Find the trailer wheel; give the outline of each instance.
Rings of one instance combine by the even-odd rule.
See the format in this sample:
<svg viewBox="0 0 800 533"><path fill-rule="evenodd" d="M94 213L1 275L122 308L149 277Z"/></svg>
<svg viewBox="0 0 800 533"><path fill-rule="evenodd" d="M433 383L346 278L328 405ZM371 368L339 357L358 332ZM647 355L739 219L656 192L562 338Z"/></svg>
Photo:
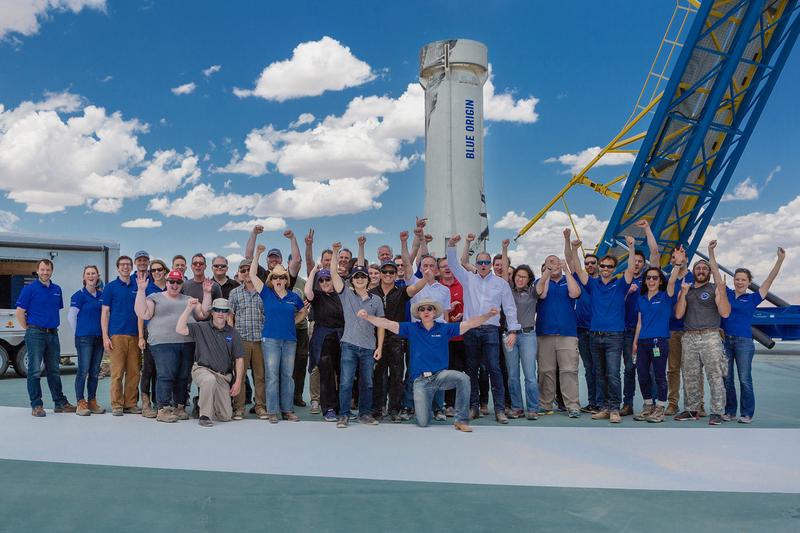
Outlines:
<svg viewBox="0 0 800 533"><path fill-rule="evenodd" d="M23 344L17 351L15 355L15 361L14 365L16 373L21 377L27 377L27 347ZM44 361L42 361L41 368L41 373L44 374Z"/></svg>
<svg viewBox="0 0 800 533"><path fill-rule="evenodd" d="M2 377L6 372L10 362L8 351L0 344L0 377Z"/></svg>

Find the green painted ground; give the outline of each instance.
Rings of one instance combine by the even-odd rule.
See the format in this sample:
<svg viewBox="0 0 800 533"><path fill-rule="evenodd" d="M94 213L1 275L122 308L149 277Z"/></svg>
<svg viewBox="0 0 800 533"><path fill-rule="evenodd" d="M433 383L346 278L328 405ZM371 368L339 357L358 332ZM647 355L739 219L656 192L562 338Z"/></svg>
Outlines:
<svg viewBox="0 0 800 533"><path fill-rule="evenodd" d="M96 531L280 531L490 531L636 531L779 532L800 530L800 495L542 488L337 479L92 466L0 460L4 491L0 505L1 531L91 532Z"/></svg>

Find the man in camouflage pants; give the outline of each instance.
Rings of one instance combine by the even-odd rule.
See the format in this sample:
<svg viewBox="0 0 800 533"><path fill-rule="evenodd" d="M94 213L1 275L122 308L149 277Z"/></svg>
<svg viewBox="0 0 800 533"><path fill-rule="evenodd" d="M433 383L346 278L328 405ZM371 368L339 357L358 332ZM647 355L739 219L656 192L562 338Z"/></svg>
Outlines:
<svg viewBox="0 0 800 533"><path fill-rule="evenodd" d="M709 262L702 260L696 262L693 268L694 284L683 281L675 309L675 317L684 319L685 329L682 339L683 358L681 367L684 385L685 410L674 417L677 421L697 420L699 408L703 401L702 375L704 366L711 395L711 415L709 419L709 425L721 425L726 399L724 380L728 369L719 329L721 320L730 314L730 306L725 289L725 285L718 268L715 257L716 240L712 240L708 247ZM713 275L714 283L709 282L709 275Z"/></svg>

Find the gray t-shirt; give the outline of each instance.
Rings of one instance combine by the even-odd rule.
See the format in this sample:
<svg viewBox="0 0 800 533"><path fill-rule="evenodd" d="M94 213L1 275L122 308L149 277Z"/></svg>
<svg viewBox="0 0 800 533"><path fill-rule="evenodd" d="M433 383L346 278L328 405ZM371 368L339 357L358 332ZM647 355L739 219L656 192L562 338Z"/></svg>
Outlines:
<svg viewBox="0 0 800 533"><path fill-rule="evenodd" d="M180 316L186 308L186 303L189 297L179 293L176 298L170 298L165 291L151 294L146 298L154 303L154 314L152 319L148 321L147 329L148 331L148 344L153 345L175 343L192 342L189 337L178 334L175 330L178 320ZM190 315L189 322L195 322L194 318Z"/></svg>
<svg viewBox="0 0 800 533"><path fill-rule="evenodd" d="M365 309L369 315L384 317L384 310L381 298L371 293L365 301L346 285L344 290L339 295L343 310L345 322L344 332L341 341L346 342L365 349L376 349L375 327L369 322L357 316L358 310Z"/></svg>
<svg viewBox="0 0 800 533"><path fill-rule="evenodd" d="M238 332L232 327L226 324L221 330L214 327L211 321L189 324L189 336L196 341L195 356L195 361L198 365L206 367L222 374L232 373L234 359L244 357L244 345Z"/></svg>
<svg viewBox="0 0 800 533"><path fill-rule="evenodd" d="M181 291L181 293L190 297L197 298L201 303L203 299L203 283L194 281L193 279L189 279L184 282ZM222 290L217 282L213 281L211 294L212 300L219 298L222 298ZM210 320L210 313L209 316L206 320Z"/></svg>
<svg viewBox="0 0 800 533"><path fill-rule="evenodd" d="M694 287L690 288L686 296L686 310L684 318L684 325L686 330L713 328L720 328L721 318L718 311L715 299L716 293L714 283L708 283L698 288Z"/></svg>
<svg viewBox="0 0 800 533"><path fill-rule="evenodd" d="M517 320L522 328L530 328L535 327L536 305L537 307L538 296L535 285L522 289L512 288L511 292L517 308Z"/></svg>

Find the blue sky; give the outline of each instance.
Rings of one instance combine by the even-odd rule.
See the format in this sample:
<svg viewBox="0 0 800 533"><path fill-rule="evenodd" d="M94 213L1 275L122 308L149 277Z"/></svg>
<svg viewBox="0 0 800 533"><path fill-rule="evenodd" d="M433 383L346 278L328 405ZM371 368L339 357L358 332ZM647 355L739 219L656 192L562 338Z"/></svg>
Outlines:
<svg viewBox="0 0 800 533"><path fill-rule="evenodd" d="M627 119L675 4L671 1L546 2L294 3L236 2L128 2L109 0L52 0L44 11L25 1L11 3L0 15L0 229L117 240L125 253L146 247L155 256L197 252L240 253L247 232L218 230L271 215L274 228L289 227L299 234L316 227L317 249L337 239L353 246L358 231L372 225L385 233L368 236L368 254L384 241L396 244L398 231L409 228L423 209L424 145L416 81L419 47L434 40L458 37L476 39L488 45L494 94L485 147L485 181L493 244L515 234L514 216L494 227L510 210L517 217L534 214L566 181L568 166L546 160L605 144ZM794 50L731 182L731 188L749 178L756 186L751 199L722 202L710 234L740 239L737 228L760 212L780 228L799 215L798 156L797 108L791 91L800 85L800 62ZM570 205L589 237L599 232L614 204L587 190L569 194ZM564 222L554 215L537 234L514 248L516 261L535 261L553 245L552 233ZM312 54L336 58L346 67L316 78L302 66ZM626 172L629 164L598 168L591 176L601 180ZM157 228L124 228L122 223L143 218L158 222ZM266 244L286 248L286 240L276 230L265 235ZM309 112L314 117L308 124L290 125ZM757 242L765 255L775 242ZM735 263L748 256L741 252L728 258ZM302 148L322 143L308 155ZM343 116L349 108L360 117ZM265 83L260 97L259 76Z"/></svg>

